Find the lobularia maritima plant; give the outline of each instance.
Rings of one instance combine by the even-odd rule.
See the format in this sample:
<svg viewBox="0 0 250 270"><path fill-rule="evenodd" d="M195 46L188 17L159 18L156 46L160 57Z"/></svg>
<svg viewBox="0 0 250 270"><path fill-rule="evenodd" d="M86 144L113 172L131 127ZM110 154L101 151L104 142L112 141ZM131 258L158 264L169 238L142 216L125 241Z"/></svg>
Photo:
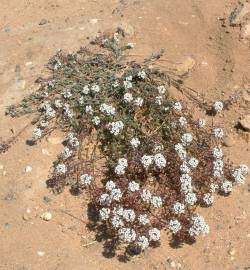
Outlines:
<svg viewBox="0 0 250 270"><path fill-rule="evenodd" d="M204 119L193 119L190 111L179 101L170 96L168 90L172 83L172 79L170 75L152 67L155 56L146 60L141 64L125 61L124 50L131 48L130 44L122 45L118 38L118 33L114 35L102 35L92 43L101 47L97 52L82 48L76 53L65 55L60 51L48 63L52 76L48 79L39 79L40 89L23 100L19 105L9 107L7 112L11 117L33 112L38 115L36 126L33 131L32 140L35 143L58 127L67 133L64 149L54 164L54 169L49 182L56 191L62 191L63 187L69 184L76 190L81 191L87 189L91 202L99 216L98 222L105 225L107 233L116 241L116 246L123 242L129 248L141 251L160 241L161 230L166 230L172 233L174 239L181 241L192 240L209 232L209 227L202 216L197 213L196 206L212 206L215 193L230 194L234 185L244 183L249 168L244 164L233 170L232 164L224 158L221 145L224 130L220 127L208 127ZM91 152L87 157L84 153L87 138L93 138ZM211 107L214 113L220 113L223 109L223 102L218 101Z"/></svg>

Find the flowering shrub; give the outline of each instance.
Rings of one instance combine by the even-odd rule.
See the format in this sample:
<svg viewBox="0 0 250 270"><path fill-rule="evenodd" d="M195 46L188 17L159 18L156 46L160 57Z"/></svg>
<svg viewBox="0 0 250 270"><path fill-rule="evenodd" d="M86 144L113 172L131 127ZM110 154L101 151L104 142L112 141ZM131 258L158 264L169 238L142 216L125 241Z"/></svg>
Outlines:
<svg viewBox="0 0 250 270"><path fill-rule="evenodd" d="M171 76L150 66L154 56L141 64L124 61L124 51L132 46L119 44L118 35L112 36L106 35L96 39L93 43L101 46L102 50L95 53L83 47L75 54L65 55L60 51L50 60L48 66L52 72L51 78L44 80L40 79L41 86L39 90L23 100L19 105L8 108L7 113L13 116L34 112L39 116L33 131L32 140L34 144L55 129L59 127L66 132L65 147L54 164L54 169L49 182L53 189L60 192L65 185L71 185L73 189L80 192L86 189L98 216L98 223L104 224L106 231L117 244L122 243L137 251L142 251L160 241L161 230L166 230L172 233L174 239L181 241L192 240L209 232L209 227L202 216L197 213L197 206L212 206L215 193L229 194L235 185L244 183L248 170L247 165L242 165L235 169L229 161L225 160L220 144L224 134L222 127L208 127L204 119L193 119L190 111L179 101L170 96L168 90L172 83ZM215 115L223 110L223 102L218 101L211 107ZM89 143L90 153L83 151L89 137L93 140Z"/></svg>

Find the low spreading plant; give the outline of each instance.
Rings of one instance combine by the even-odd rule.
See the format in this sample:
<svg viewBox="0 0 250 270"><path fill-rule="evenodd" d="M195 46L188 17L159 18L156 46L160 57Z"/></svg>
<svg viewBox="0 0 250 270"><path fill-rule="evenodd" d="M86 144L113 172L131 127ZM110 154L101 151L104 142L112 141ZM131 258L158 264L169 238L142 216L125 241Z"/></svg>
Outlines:
<svg viewBox="0 0 250 270"><path fill-rule="evenodd" d="M192 114L180 101L174 99L169 93L168 88L179 83L171 75L151 66L160 55L155 55L141 63L126 61L124 50L132 48L132 44L124 45L116 35L102 35L92 43L101 47L98 51L81 48L77 53L65 55L60 51L48 63L52 76L48 79L39 79L40 89L26 98L18 105L9 107L6 113L14 117L27 113L37 113L36 127L34 128L31 141L36 143L55 129L60 128L67 133L63 150L54 164L54 169L48 184L56 191L61 192L66 185L70 185L74 191L80 192L86 189L92 205L98 216L97 223L105 225L105 231L118 247L121 242L136 251L141 251L160 241L161 230L166 230L172 234L174 239L180 241L195 240L196 237L209 233L209 226L197 211L198 206L212 206L215 193L229 194L235 185L244 183L248 168L245 164L235 168L224 157L220 143L224 136L222 128L206 125L205 119L193 119ZM223 110L224 103L218 100L211 109L215 115ZM8 149L7 145L2 144L2 151Z"/></svg>

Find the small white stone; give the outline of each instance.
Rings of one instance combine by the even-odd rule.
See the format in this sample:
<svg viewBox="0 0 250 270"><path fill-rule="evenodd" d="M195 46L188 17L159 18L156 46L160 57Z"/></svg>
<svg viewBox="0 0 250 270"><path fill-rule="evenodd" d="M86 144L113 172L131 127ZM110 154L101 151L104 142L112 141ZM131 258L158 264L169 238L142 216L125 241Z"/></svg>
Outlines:
<svg viewBox="0 0 250 270"><path fill-rule="evenodd" d="M41 257L45 255L45 252L43 251L37 251L37 255Z"/></svg>
<svg viewBox="0 0 250 270"><path fill-rule="evenodd" d="M25 172L28 173L32 171L32 167L28 165L27 167L26 165Z"/></svg>
<svg viewBox="0 0 250 270"><path fill-rule="evenodd" d="M46 221L50 221L52 218L52 214L49 212L45 212L40 216L41 218L42 219Z"/></svg>
<svg viewBox="0 0 250 270"><path fill-rule="evenodd" d="M3 164L0 164L0 169L1 171L4 167Z"/></svg>

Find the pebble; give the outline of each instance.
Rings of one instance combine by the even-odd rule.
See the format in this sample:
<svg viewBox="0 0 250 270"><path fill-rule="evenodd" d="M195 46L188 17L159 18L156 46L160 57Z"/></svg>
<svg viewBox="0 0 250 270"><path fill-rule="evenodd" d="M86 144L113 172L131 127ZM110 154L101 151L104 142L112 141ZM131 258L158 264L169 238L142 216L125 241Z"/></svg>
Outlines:
<svg viewBox="0 0 250 270"><path fill-rule="evenodd" d="M242 39L250 39L250 24L248 24L244 25L244 26L241 30L241 35Z"/></svg>
<svg viewBox="0 0 250 270"><path fill-rule="evenodd" d="M27 221L31 219L31 214L30 216L31 212L31 211L28 207L23 215L23 220Z"/></svg>
<svg viewBox="0 0 250 270"><path fill-rule="evenodd" d="M239 26L243 24L246 16L250 11L250 3L244 3L246 4L240 3L239 4L230 15L229 19L231 27L232 26Z"/></svg>
<svg viewBox="0 0 250 270"><path fill-rule="evenodd" d="M232 248L230 250L229 248L229 252L228 250L229 255L234 256L236 254L236 250Z"/></svg>
<svg viewBox="0 0 250 270"><path fill-rule="evenodd" d="M48 150L44 149L42 149L42 154L44 155L51 156L50 152Z"/></svg>
<svg viewBox="0 0 250 270"><path fill-rule="evenodd" d="M3 170L4 167L3 164L0 164L0 170Z"/></svg>
<svg viewBox="0 0 250 270"><path fill-rule="evenodd" d="M226 136L223 141L223 145L227 147L232 147L235 143L235 142L234 138L230 136Z"/></svg>
<svg viewBox="0 0 250 270"><path fill-rule="evenodd" d="M45 255L45 252L43 251L37 251L37 255L41 257Z"/></svg>
<svg viewBox="0 0 250 270"><path fill-rule="evenodd" d="M98 21L98 19L91 19L90 22L92 24L96 24Z"/></svg>
<svg viewBox="0 0 250 270"><path fill-rule="evenodd" d="M26 165L25 172L28 173L32 171L32 167L28 165L27 167Z"/></svg>
<svg viewBox="0 0 250 270"><path fill-rule="evenodd" d="M43 18L40 22L39 25L44 25L48 23L49 21Z"/></svg>
<svg viewBox="0 0 250 270"><path fill-rule="evenodd" d="M250 132L250 114L248 115L246 115L243 119L239 120L239 123L242 128L246 131Z"/></svg>
<svg viewBox="0 0 250 270"><path fill-rule="evenodd" d="M45 212L39 217L42 219L46 221L50 221L52 218L52 214L49 212Z"/></svg>

